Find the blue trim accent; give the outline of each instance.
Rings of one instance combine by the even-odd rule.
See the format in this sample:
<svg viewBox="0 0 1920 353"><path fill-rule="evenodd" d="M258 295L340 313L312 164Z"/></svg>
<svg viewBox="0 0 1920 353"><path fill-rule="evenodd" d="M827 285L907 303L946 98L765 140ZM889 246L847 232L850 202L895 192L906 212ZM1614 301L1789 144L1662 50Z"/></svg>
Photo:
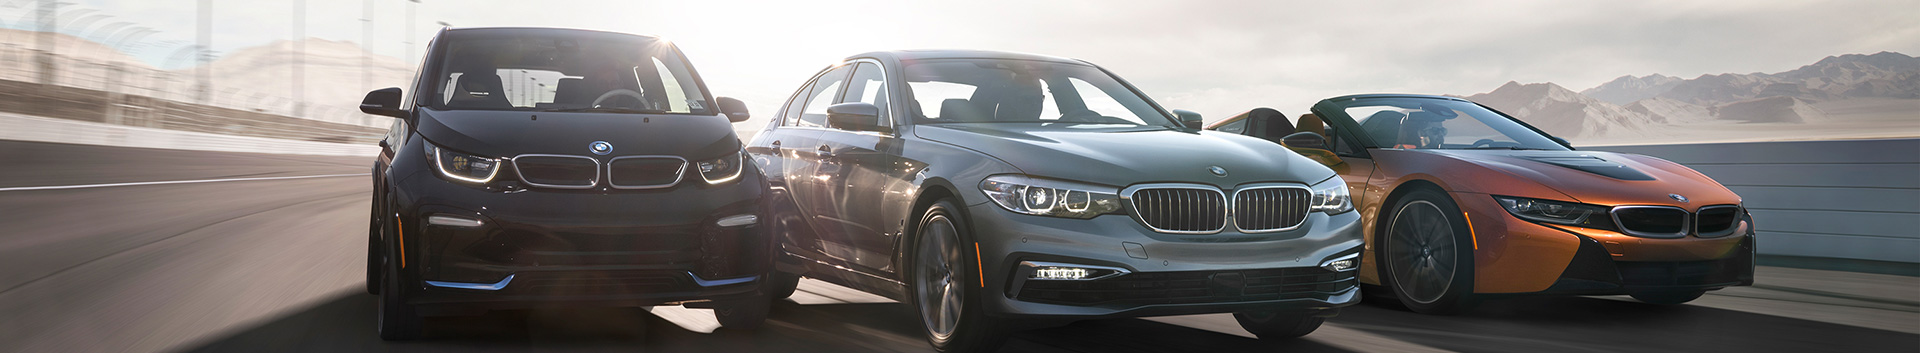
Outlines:
<svg viewBox="0 0 1920 353"><path fill-rule="evenodd" d="M505 288L514 279L515 275L510 274L503 279L495 283L474 283L452 282L426 281L425 283L431 286L445 288L467 289L491 291L497 291Z"/></svg>
<svg viewBox="0 0 1920 353"><path fill-rule="evenodd" d="M688 272L689 277L697 284L703 287L711 287L729 285L751 282L757 280L759 276L750 276L730 279L708 280L702 278L690 272Z"/></svg>

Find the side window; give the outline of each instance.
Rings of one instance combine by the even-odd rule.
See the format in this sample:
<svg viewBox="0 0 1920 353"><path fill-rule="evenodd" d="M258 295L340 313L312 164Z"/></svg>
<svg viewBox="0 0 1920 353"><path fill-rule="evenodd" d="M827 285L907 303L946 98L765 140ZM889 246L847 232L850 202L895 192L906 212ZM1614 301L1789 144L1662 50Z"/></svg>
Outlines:
<svg viewBox="0 0 1920 353"><path fill-rule="evenodd" d="M852 76L848 81L848 87L841 102L862 102L872 104L879 108L879 120L886 124L890 124L889 107L885 77L880 66L870 63L858 63Z"/></svg>
<svg viewBox="0 0 1920 353"><path fill-rule="evenodd" d="M834 69L823 75L813 84L804 107L799 116L797 126L824 127L826 120L826 108L836 101L839 93L843 87L849 72L853 69L854 65L846 65Z"/></svg>
<svg viewBox="0 0 1920 353"><path fill-rule="evenodd" d="M1236 134L1244 134L1249 119L1240 119L1217 127L1216 130L1218 131Z"/></svg>
<svg viewBox="0 0 1920 353"><path fill-rule="evenodd" d="M782 117L783 123L780 125L787 126L794 126L798 123L800 114L808 97L814 82L809 82L796 91L785 105Z"/></svg>

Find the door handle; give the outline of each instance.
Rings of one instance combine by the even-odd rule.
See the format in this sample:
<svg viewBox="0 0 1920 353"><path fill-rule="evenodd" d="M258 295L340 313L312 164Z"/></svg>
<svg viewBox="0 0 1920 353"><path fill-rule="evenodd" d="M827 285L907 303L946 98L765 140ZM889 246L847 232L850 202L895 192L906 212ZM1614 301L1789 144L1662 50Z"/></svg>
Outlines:
<svg viewBox="0 0 1920 353"><path fill-rule="evenodd" d="M832 155L832 148L828 145L824 145L817 146L816 150L823 155L828 156Z"/></svg>

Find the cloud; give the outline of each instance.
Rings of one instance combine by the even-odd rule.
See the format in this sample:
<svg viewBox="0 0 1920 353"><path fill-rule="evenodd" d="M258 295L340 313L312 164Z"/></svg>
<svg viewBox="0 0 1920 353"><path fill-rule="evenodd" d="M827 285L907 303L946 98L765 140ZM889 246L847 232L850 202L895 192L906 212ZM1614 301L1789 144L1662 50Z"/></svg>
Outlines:
<svg viewBox="0 0 1920 353"><path fill-rule="evenodd" d="M1555 2L1519 1L1379 1L1311 2L1237 1L851 1L835 4L794 1L615 1L422 0L416 22L420 42L443 20L458 26L557 26L664 35L682 46L718 94L743 98L761 115L769 115L805 78L838 59L865 51L918 48L957 48L1020 51L1084 59L1115 71L1166 106L1197 110L1212 120L1260 105L1297 115L1318 99L1352 93L1387 92L1468 94L1487 91L1507 81L1554 82L1578 91L1621 75L1658 73L1686 77L1709 73L1789 70L1829 55L1894 51L1920 55L1920 10L1911 0L1824 2L1769 0L1731 2L1702 0ZM225 51L287 38L291 8L283 1L216 0L216 48ZM104 9L191 41L194 0L84 0L81 4ZM308 0L309 36L361 42L361 1ZM404 58L405 0L376 0L374 53Z"/></svg>

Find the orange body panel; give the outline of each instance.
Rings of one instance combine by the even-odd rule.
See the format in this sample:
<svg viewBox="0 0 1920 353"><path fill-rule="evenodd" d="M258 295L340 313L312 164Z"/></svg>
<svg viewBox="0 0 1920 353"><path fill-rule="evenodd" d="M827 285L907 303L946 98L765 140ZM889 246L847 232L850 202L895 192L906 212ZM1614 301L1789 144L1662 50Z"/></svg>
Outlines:
<svg viewBox="0 0 1920 353"><path fill-rule="evenodd" d="M1366 240L1359 277L1363 283L1380 285L1375 242L1383 211L1393 206L1395 193L1411 187L1436 187L1446 192L1471 222L1474 247L1475 293L1521 293L1542 291L1553 285L1574 257L1583 236L1603 243L1616 261L1685 261L1720 259L1730 256L1747 234L1746 223L1731 236L1708 239L1697 238L1659 239L1636 237L1605 230L1545 225L1515 218L1493 199L1493 194L1610 206L1631 205L1677 206L1693 212L1701 206L1741 203L1739 197L1713 180L1680 165L1651 157L1601 152L1576 152L1624 164L1656 178L1649 181L1620 180L1516 157L1527 152L1503 151L1459 151L1368 149L1371 158L1345 158L1334 169L1348 181L1361 214ZM1690 202L1678 202L1667 195L1684 194Z"/></svg>

